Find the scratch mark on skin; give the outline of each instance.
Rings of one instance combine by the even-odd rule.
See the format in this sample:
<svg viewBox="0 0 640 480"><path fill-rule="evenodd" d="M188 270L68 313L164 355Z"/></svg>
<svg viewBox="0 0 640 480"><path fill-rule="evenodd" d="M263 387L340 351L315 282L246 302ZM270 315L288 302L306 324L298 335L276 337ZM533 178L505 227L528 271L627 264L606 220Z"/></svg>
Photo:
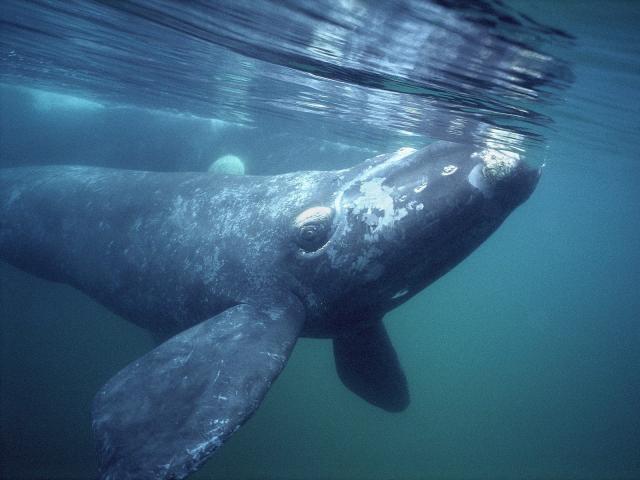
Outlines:
<svg viewBox="0 0 640 480"><path fill-rule="evenodd" d="M9 206L21 197L22 193L18 188L14 188L11 192L10 196L5 206Z"/></svg>
<svg viewBox="0 0 640 480"><path fill-rule="evenodd" d="M405 288L395 293L391 298L393 300L400 298L406 295L409 291L407 288Z"/></svg>
<svg viewBox="0 0 640 480"><path fill-rule="evenodd" d="M282 362L285 360L283 356L278 354L273 353L271 352L261 351L260 353L265 355L272 359L279 361L277 362Z"/></svg>

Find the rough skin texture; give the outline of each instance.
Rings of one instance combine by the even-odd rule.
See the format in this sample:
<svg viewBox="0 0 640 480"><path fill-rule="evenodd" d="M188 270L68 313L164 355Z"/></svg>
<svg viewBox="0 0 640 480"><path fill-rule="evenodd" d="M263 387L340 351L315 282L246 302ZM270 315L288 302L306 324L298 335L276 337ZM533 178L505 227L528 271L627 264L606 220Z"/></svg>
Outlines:
<svg viewBox="0 0 640 480"><path fill-rule="evenodd" d="M506 156L468 146L438 142L421 150L405 149L370 159L350 169L330 172L302 172L270 177L212 175L208 173L153 173L83 167L47 167L0 170L0 258L35 275L74 286L128 320L154 332L164 343L117 374L96 396L93 416L103 479L181 479L195 470L252 414L283 367L299 335L333 339L338 374L348 388L371 403L390 411L400 411L410 403L406 379L381 321L388 312L446 273L480 245L534 189L540 175L511 156L500 164L500 175L494 175L489 160Z"/></svg>

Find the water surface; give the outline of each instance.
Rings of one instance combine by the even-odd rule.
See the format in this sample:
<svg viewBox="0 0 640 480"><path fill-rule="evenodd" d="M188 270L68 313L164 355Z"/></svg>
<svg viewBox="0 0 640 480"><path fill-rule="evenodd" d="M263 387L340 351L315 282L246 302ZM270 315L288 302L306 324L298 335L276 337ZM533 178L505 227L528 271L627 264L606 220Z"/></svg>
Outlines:
<svg viewBox="0 0 640 480"><path fill-rule="evenodd" d="M335 375L330 342L301 339L285 371L255 415L194 478L377 479L400 478L533 478L612 479L640 477L640 295L640 191L637 174L640 91L640 6L635 2L454 2L344 2L194 2L187 5L168 1L86 2L5 1L0 9L0 165L71 163L157 170L205 170L216 157L230 152L244 159L250 174L269 174L311 168L340 168L402 145L420 146L435 139L483 143L519 151L535 164L546 164L538 190L479 250L441 280L387 316L385 321L406 371L412 394L412 405L401 415L382 412L349 393ZM90 430L89 404L96 390L119 369L153 347L150 337L69 287L36 279L3 264L0 268L0 441L0 475L4 478L93 478L97 470Z"/></svg>

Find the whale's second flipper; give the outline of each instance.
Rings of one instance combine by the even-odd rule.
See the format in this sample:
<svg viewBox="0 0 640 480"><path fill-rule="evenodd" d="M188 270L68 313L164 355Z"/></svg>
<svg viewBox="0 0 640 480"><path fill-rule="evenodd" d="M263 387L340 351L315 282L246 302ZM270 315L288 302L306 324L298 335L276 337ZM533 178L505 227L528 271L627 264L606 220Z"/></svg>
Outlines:
<svg viewBox="0 0 640 480"><path fill-rule="evenodd" d="M383 324L380 321L365 329L335 338L333 344L337 372L342 381L349 389L369 402L388 411L397 412L406 409L410 401L407 381L394 349Z"/></svg>
<svg viewBox="0 0 640 480"><path fill-rule="evenodd" d="M299 302L291 300L287 307L261 309L247 304L239 304L173 337L146 355L130 364L110 380L97 394L93 408L93 428L98 444L103 479L181 479L198 468L224 441L246 421L258 406L272 383L284 366L299 334L303 321L303 311Z"/></svg>

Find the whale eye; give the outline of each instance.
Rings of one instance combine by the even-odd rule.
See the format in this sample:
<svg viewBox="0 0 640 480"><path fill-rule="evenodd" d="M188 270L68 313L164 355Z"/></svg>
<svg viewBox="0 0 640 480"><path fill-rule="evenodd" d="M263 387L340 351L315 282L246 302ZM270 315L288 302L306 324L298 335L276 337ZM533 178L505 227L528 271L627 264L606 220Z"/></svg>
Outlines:
<svg viewBox="0 0 640 480"><path fill-rule="evenodd" d="M326 207L314 207L306 210L299 214L294 221L294 226L296 230L296 242L300 248L307 252L312 252L318 250L327 243L331 231L331 227L333 216L333 209Z"/></svg>

